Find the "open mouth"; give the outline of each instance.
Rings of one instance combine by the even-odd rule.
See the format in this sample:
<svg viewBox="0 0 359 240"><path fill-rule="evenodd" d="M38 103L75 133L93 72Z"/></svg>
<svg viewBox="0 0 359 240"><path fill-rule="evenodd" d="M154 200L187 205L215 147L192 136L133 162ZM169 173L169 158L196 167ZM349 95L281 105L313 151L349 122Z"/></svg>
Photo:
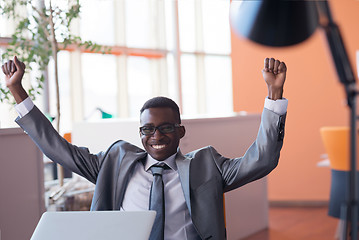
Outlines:
<svg viewBox="0 0 359 240"><path fill-rule="evenodd" d="M167 146L164 144L158 144L154 145L151 145L151 147L157 150L160 150L165 148Z"/></svg>

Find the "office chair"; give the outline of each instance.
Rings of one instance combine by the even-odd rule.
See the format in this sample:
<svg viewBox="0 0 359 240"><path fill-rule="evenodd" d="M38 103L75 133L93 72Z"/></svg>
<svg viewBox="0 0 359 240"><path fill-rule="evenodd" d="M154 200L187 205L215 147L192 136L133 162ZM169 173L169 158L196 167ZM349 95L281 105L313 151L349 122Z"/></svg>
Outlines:
<svg viewBox="0 0 359 240"><path fill-rule="evenodd" d="M349 140L350 136L349 131L349 127L343 127L324 127L320 128L321 137L324 144L325 149L329 159L331 171L331 183L330 196L328 210L328 215L342 220L345 218L342 211L342 208L347 198L348 192L349 176L350 172L349 151ZM339 222L337 233L337 236L342 231L341 227L341 222ZM359 176L357 170L357 175Z"/></svg>

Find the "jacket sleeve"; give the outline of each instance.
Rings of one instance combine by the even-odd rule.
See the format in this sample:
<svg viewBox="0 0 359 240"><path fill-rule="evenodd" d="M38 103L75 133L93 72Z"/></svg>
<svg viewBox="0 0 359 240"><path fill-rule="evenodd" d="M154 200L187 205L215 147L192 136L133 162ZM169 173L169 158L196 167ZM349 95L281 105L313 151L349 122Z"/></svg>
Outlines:
<svg viewBox="0 0 359 240"><path fill-rule="evenodd" d="M212 147L211 149L212 156L222 176L225 192L232 190L252 181L256 180L265 176L273 170L277 166L280 155L280 151L283 145L285 118L286 120L286 114L282 115L281 116L265 108L262 113L261 121L257 137L253 144L248 148L246 152L242 157L231 159L222 156Z"/></svg>
<svg viewBox="0 0 359 240"><path fill-rule="evenodd" d="M53 161L74 172L84 177L94 183L96 182L98 173L105 154L103 151L97 154L91 154L87 148L79 147L71 144L58 134L46 117L42 114L40 110L35 106L30 112L23 117L16 119L17 124L27 133L44 154Z"/></svg>

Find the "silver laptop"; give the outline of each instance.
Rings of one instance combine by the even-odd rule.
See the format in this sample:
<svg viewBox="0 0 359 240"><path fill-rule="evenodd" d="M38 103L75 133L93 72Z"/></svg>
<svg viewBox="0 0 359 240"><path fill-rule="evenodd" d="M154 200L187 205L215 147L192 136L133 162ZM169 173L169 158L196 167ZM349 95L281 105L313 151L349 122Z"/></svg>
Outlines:
<svg viewBox="0 0 359 240"><path fill-rule="evenodd" d="M134 212L126 211L69 211L67 212L45 212L40 219L38 224L30 240L114 240L118 240L122 239L127 240L148 240L156 214L156 211L138 211Z"/></svg>

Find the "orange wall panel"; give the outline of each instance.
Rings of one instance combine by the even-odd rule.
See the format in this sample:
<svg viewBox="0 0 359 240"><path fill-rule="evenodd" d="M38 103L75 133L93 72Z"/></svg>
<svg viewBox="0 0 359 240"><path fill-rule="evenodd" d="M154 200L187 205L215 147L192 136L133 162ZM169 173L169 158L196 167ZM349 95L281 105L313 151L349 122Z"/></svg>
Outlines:
<svg viewBox="0 0 359 240"><path fill-rule="evenodd" d="M273 57L285 61L288 68L287 79L285 84L284 97L289 100L285 139L279 165L269 176L268 191L270 201L323 201L328 200L330 187L330 169L317 167L321 154L326 153L318 130L323 126L340 126L349 124L349 110L346 104L346 98L343 87L339 82L326 41L324 33L320 28L307 41L294 46L282 48L274 48L264 47L232 34L233 98L235 111L259 112L263 106L264 98L267 94L266 85L262 77L261 70L265 57ZM354 67L356 51L359 47L359 34L357 25L359 21L359 1L353 0L330 0L333 15L341 30L349 56Z"/></svg>

